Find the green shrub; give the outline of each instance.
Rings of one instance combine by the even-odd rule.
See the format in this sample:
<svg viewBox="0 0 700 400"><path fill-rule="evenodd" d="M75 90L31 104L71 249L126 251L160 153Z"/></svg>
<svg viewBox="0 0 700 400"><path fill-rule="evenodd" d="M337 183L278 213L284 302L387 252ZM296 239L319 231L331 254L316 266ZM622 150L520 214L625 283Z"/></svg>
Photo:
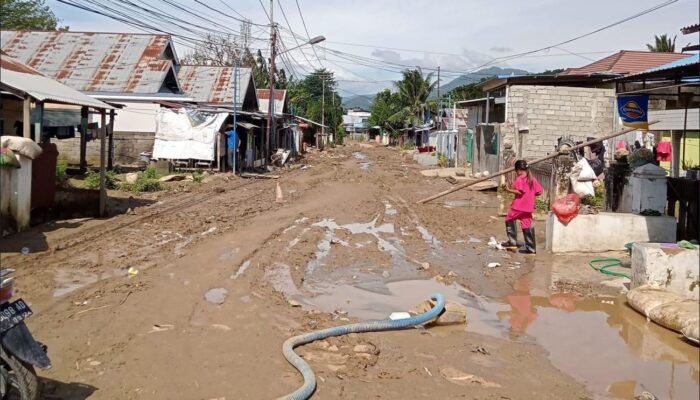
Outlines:
<svg viewBox="0 0 700 400"><path fill-rule="evenodd" d="M64 159L59 159L57 160L56 169L56 177L58 181L62 183L66 181L68 177L67 174L68 162Z"/></svg>
<svg viewBox="0 0 700 400"><path fill-rule="evenodd" d="M120 190L124 191L137 192L151 192L160 191L162 188L160 182L156 179L147 178L144 174L140 174L135 184L131 184L127 183L123 183L119 186Z"/></svg>
<svg viewBox="0 0 700 400"><path fill-rule="evenodd" d="M407 143L403 145L402 150L410 151L415 149L415 145L411 143Z"/></svg>
<svg viewBox="0 0 700 400"><path fill-rule="evenodd" d="M99 171L88 170L84 180L85 186L89 189L100 189L100 175ZM106 189L115 189L117 186L115 177L113 172L107 171L105 175L105 185Z"/></svg>
<svg viewBox="0 0 700 400"><path fill-rule="evenodd" d="M157 173L154 167L147 167L143 172L141 176L142 176L146 179L157 179Z"/></svg>
<svg viewBox="0 0 700 400"><path fill-rule="evenodd" d="M202 183L204 178L204 174L200 172L194 172L192 176L193 178L193 182L198 183Z"/></svg>

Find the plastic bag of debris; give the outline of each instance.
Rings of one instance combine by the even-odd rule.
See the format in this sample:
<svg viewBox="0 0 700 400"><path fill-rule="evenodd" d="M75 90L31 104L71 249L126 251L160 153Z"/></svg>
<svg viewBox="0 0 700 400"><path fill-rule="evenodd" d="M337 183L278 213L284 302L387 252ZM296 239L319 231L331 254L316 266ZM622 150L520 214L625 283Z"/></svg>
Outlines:
<svg viewBox="0 0 700 400"><path fill-rule="evenodd" d="M567 224L574 218L578 215L580 202L580 197L576 193L572 193L565 196L554 201L552 205L551 210L557 217L559 221L563 224Z"/></svg>
<svg viewBox="0 0 700 400"><path fill-rule="evenodd" d="M20 168L21 166L19 162L16 158L13 151L11 149L4 147L0 147L0 167L11 168Z"/></svg>

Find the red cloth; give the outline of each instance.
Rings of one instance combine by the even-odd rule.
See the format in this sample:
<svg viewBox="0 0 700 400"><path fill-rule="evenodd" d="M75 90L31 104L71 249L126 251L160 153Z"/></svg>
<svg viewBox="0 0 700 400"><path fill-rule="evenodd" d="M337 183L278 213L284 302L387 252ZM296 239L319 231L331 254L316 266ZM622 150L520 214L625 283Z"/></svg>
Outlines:
<svg viewBox="0 0 700 400"><path fill-rule="evenodd" d="M670 142L666 141L662 141L657 144L657 150L656 148L657 155L656 160L659 161L670 162L672 159L672 147Z"/></svg>
<svg viewBox="0 0 700 400"><path fill-rule="evenodd" d="M506 222L514 221L515 220L519 220L521 224L521 229L528 229L532 227L532 213L528 212L518 211L511 208L508 212L506 216Z"/></svg>

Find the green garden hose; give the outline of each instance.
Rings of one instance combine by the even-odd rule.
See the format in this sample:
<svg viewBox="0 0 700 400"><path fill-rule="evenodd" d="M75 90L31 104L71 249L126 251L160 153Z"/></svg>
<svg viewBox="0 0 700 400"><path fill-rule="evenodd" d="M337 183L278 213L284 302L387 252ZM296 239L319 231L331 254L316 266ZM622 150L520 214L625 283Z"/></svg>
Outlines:
<svg viewBox="0 0 700 400"><path fill-rule="evenodd" d="M621 272L611 271L607 269L610 268L622 265L622 261L618 259L614 258L596 258L589 262L590 266L597 271L607 275L623 277L627 278L631 280L631 276L625 273ZM596 267L596 264L605 263L602 267Z"/></svg>

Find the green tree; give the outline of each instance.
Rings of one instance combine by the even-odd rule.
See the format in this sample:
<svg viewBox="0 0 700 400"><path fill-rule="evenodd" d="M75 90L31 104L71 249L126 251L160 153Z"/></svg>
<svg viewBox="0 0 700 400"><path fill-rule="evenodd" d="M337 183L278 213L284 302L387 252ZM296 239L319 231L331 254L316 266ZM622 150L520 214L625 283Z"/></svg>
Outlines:
<svg viewBox="0 0 700 400"><path fill-rule="evenodd" d="M453 101L460 101L481 98L485 97L485 93L483 91L480 86L481 82L477 83L475 82L456 87L448 92L447 95L451 97Z"/></svg>
<svg viewBox="0 0 700 400"><path fill-rule="evenodd" d="M665 34L659 36L655 35L655 44L647 44L648 50L652 52L671 52L669 53L675 52L675 47L676 35L672 39Z"/></svg>
<svg viewBox="0 0 700 400"><path fill-rule="evenodd" d="M23 30L56 30L59 21L49 7L45 5L45 0L0 0L0 28L4 29ZM67 30L67 27L63 28Z"/></svg>
<svg viewBox="0 0 700 400"><path fill-rule="evenodd" d="M368 121L370 126L378 126L389 131L393 132L402 127L403 125L403 121L400 117L400 112L403 108L398 93L392 92L389 88L377 93L374 99L370 110L371 114Z"/></svg>
<svg viewBox="0 0 700 400"><path fill-rule="evenodd" d="M308 75L304 79L299 81L293 80L289 81L287 85L289 104L295 114L319 123L324 122L330 129L326 131L337 132L341 124L343 112L342 105L342 99L337 92L337 83L333 77L332 72L324 69L319 69ZM319 129L316 125L312 125L313 130Z"/></svg>
<svg viewBox="0 0 700 400"><path fill-rule="evenodd" d="M401 112L407 123L414 126L419 125L424 116L427 106L426 102L431 92L435 87L437 82L432 80L433 74L431 73L424 76L420 69L407 69L402 72L402 79L395 83L403 109Z"/></svg>

